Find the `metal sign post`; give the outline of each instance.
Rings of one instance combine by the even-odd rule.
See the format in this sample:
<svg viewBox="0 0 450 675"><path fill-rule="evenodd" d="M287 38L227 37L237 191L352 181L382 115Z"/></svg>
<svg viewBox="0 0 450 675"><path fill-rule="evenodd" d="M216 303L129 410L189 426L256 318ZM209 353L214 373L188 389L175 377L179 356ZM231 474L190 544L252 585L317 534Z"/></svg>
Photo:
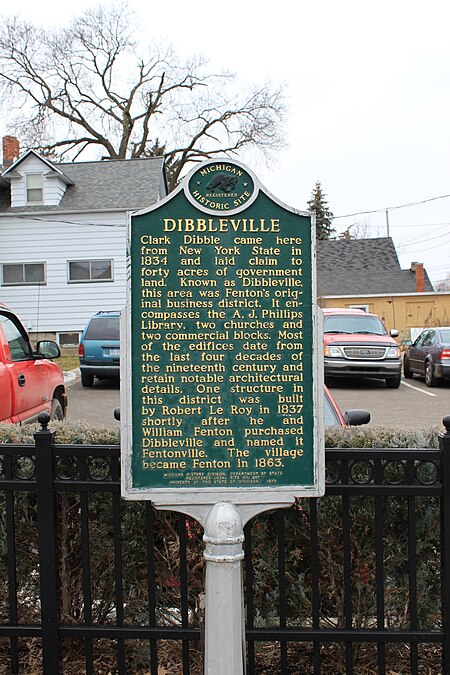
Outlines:
<svg viewBox="0 0 450 675"><path fill-rule="evenodd" d="M206 589L206 644L205 673L243 673L242 552L243 524L258 512L290 505L297 496L318 496L324 493L323 397L322 348L320 314L316 307L315 258L315 233L310 214L294 211L271 196L246 166L227 159L199 164L170 196L149 209L130 215L128 239L129 270L127 308L122 318L121 409L122 453L122 495L129 499L151 499L155 507L180 511L198 519L205 526L207 572ZM217 661L224 657L224 671Z"/></svg>

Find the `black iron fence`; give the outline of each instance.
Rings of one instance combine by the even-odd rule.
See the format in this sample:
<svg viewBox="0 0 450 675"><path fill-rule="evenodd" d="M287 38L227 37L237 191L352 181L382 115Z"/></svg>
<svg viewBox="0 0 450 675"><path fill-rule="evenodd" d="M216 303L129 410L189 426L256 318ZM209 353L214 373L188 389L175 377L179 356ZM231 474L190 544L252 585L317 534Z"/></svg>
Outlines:
<svg viewBox="0 0 450 675"><path fill-rule="evenodd" d="M203 563L202 530L196 522L184 515L154 511L150 503L123 501L120 496L120 448L116 446L55 445L54 434L43 425L32 446L6 444L0 446L0 673L48 674L198 674L202 673ZM437 449L328 449L326 453L327 493L322 499L300 499L292 508L259 515L246 526L245 588L247 637L247 673L271 673L450 673L450 424L449 416Z"/></svg>

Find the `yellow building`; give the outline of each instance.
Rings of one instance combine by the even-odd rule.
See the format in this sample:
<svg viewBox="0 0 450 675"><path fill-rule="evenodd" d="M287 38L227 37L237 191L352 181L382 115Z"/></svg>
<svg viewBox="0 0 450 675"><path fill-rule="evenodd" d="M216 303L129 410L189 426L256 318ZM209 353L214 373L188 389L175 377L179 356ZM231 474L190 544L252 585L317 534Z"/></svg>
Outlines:
<svg viewBox="0 0 450 675"><path fill-rule="evenodd" d="M433 326L450 326L450 292L434 292L430 293L392 294L386 295L378 294L362 296L358 295L324 296L319 297L319 306L324 307L336 307L361 308L376 314L382 318L388 330L395 328L399 331L399 342L414 340L417 335L423 328Z"/></svg>

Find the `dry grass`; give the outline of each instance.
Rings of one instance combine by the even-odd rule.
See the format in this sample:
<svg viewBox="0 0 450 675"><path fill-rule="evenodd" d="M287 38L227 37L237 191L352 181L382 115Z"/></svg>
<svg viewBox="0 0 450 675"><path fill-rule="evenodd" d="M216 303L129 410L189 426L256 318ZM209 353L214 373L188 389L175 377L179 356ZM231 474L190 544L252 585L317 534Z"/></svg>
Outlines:
<svg viewBox="0 0 450 675"><path fill-rule="evenodd" d="M76 347L65 347L61 349L61 357L54 361L61 367L63 371L68 371L79 367L78 348Z"/></svg>

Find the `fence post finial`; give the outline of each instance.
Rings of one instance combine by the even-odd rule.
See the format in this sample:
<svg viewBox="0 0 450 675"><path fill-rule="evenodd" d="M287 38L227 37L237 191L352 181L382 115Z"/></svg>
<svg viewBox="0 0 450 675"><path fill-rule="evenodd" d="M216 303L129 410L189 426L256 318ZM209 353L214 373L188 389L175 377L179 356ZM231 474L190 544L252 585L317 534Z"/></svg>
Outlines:
<svg viewBox="0 0 450 675"><path fill-rule="evenodd" d="M450 415L443 417L443 424L446 429L446 435L450 436Z"/></svg>
<svg viewBox="0 0 450 675"><path fill-rule="evenodd" d="M41 426L41 428L38 433L45 432L49 431L48 430L48 426L51 420L51 418L48 412L40 412L38 416L38 421Z"/></svg>

